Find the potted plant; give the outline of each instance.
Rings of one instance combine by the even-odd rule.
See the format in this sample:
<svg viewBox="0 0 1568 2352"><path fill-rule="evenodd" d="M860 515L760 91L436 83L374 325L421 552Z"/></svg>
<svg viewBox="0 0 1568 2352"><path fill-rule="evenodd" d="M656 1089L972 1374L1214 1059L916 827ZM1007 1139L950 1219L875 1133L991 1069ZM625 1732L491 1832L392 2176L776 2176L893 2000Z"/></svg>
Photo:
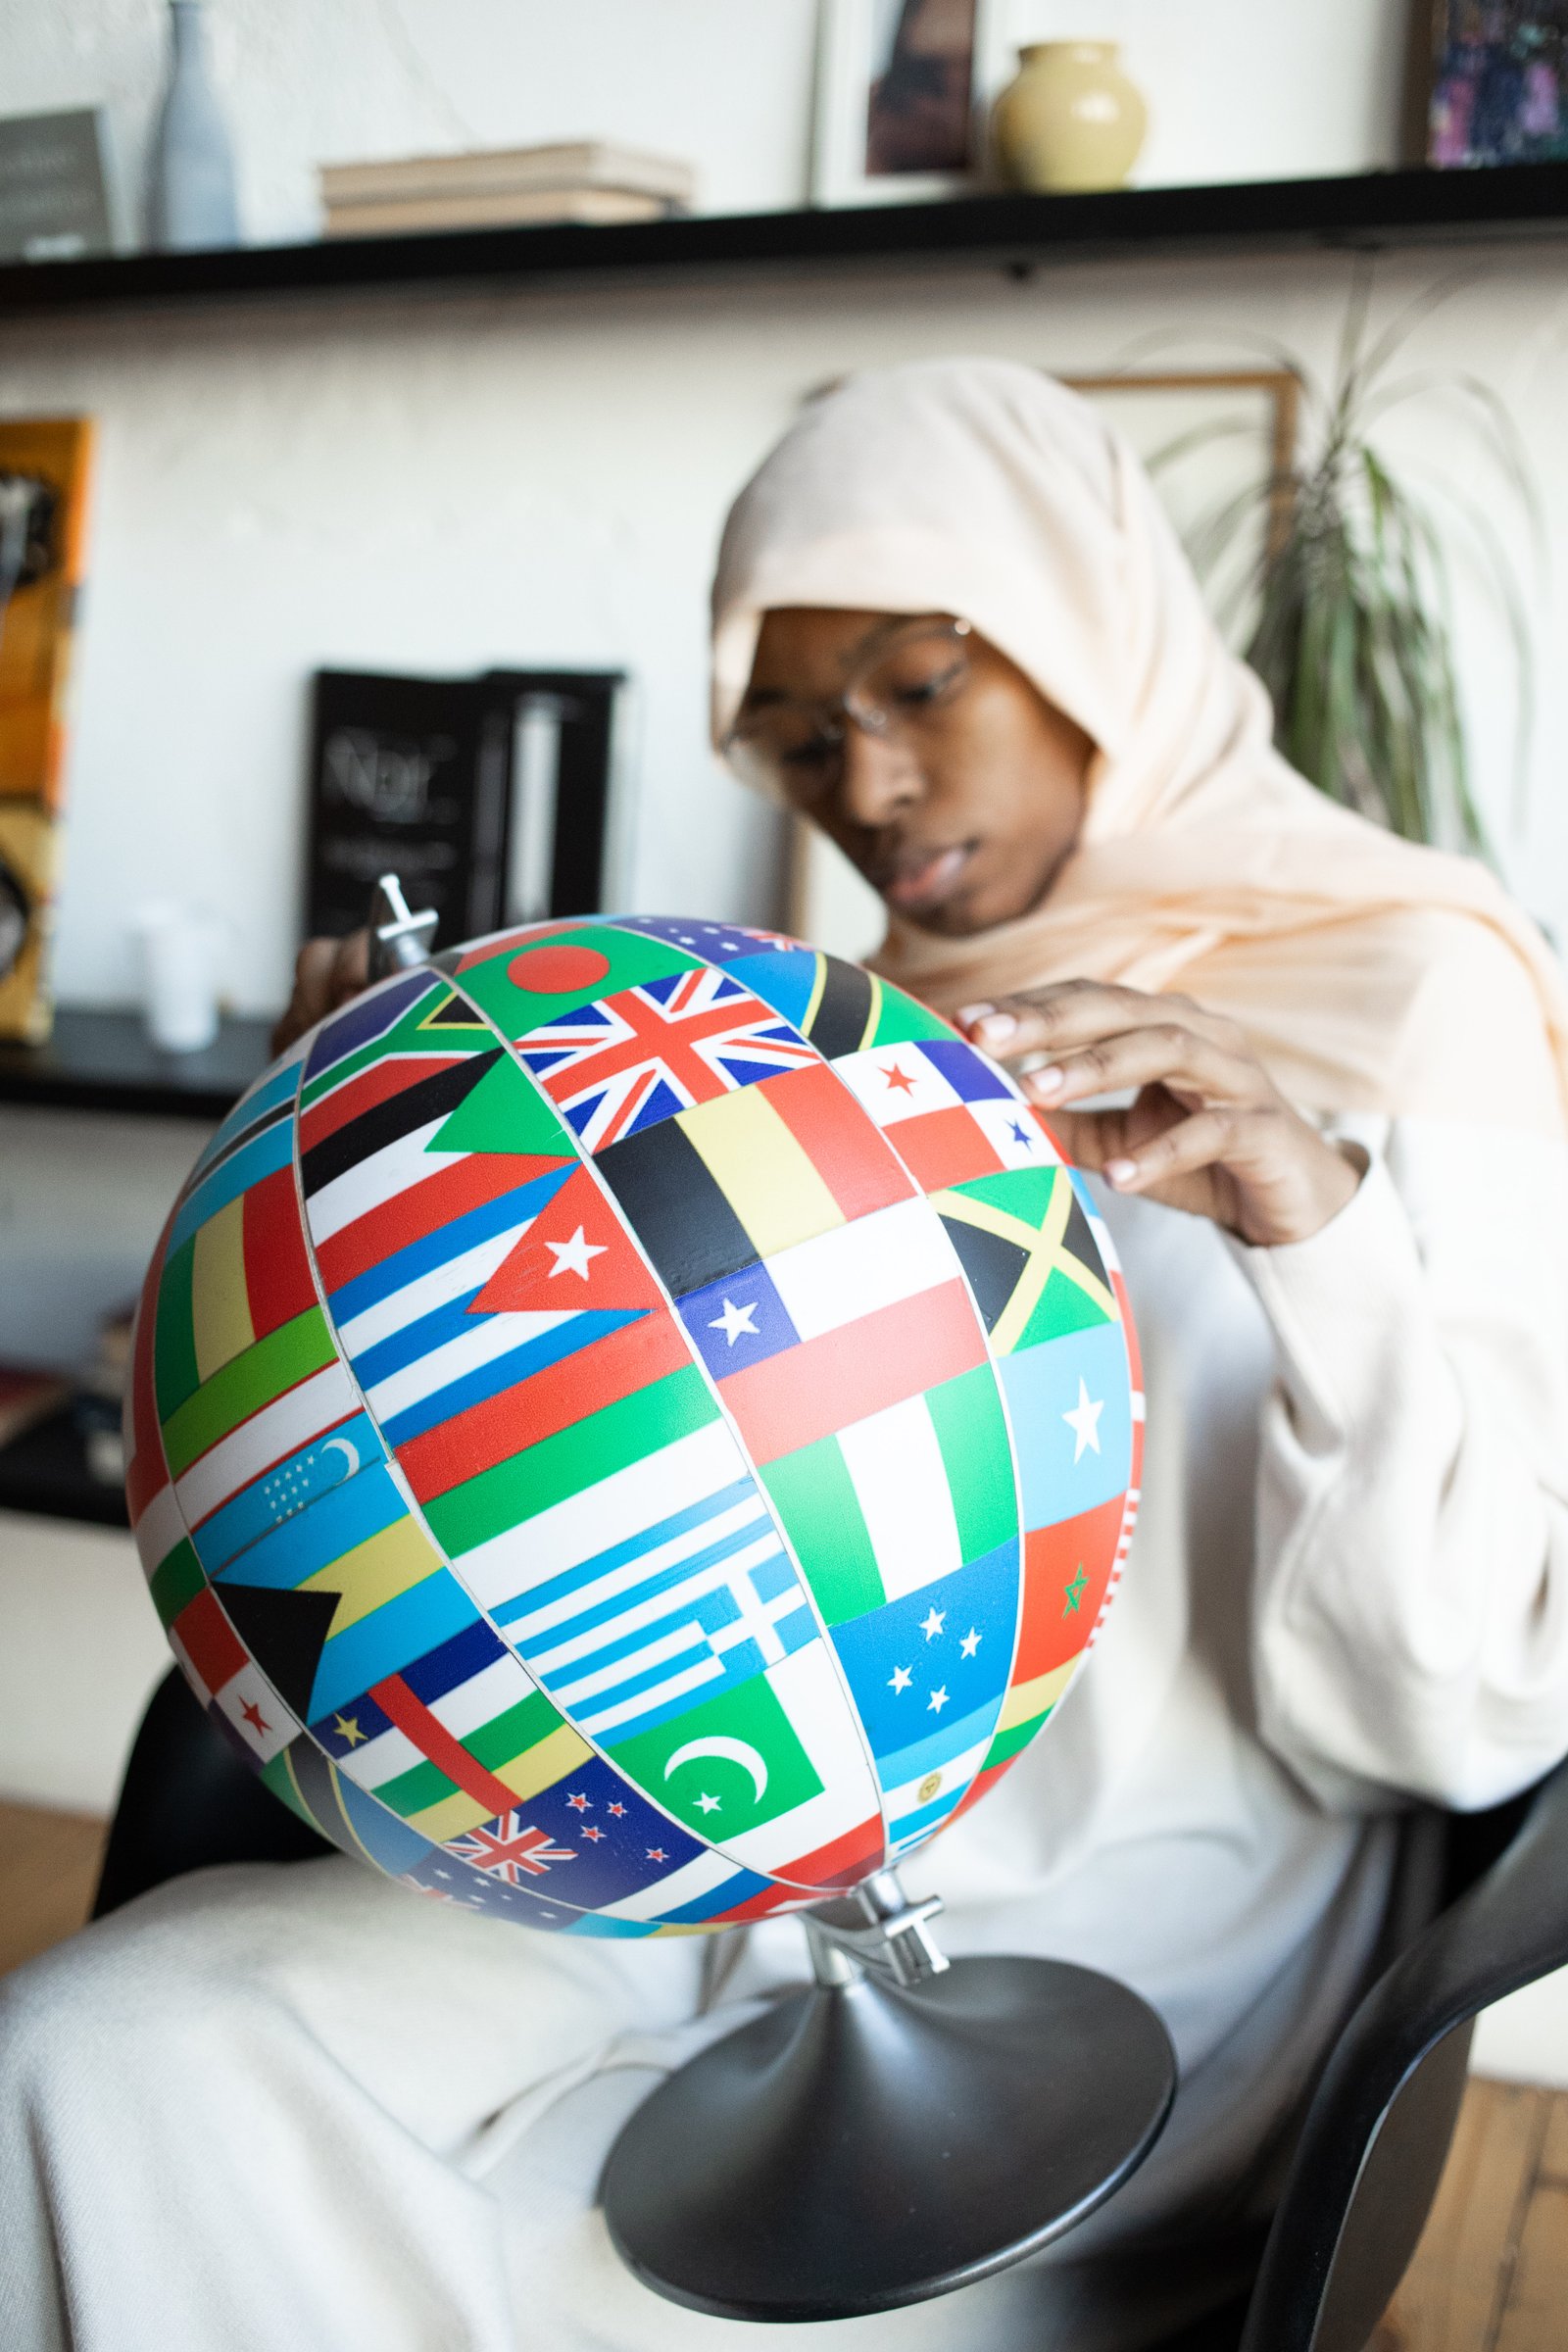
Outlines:
<svg viewBox="0 0 1568 2352"><path fill-rule="evenodd" d="M1523 521L1541 560L1537 498L1515 430L1494 392L1468 372L1395 369L1395 363L1418 321L1457 288L1451 283L1418 297L1379 333L1370 331L1371 271L1363 268L1353 285L1332 380L1324 385L1298 358L1270 346L1270 355L1298 378L1306 429L1293 461L1210 506L1186 534L1189 553L1224 625L1273 697L1277 745L1294 766L1319 789L1410 839L1488 854L1487 834L1474 800L1455 671L1451 600L1456 560L1467 559L1505 624L1514 662L1516 773L1521 773L1532 710L1532 656L1524 594L1503 535L1452 464L1422 495L1411 484L1413 464L1395 469L1377 443L1377 430L1395 408L1416 398L1443 399L1453 414L1468 454ZM1199 426L1155 453L1152 471L1178 465L1203 443L1246 428L1227 420Z"/></svg>

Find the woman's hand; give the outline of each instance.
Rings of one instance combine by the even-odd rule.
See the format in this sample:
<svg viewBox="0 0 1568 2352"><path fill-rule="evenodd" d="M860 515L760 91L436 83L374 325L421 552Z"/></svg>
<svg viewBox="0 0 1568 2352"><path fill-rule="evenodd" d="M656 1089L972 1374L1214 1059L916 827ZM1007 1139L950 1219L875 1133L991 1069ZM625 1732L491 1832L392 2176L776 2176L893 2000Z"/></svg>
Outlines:
<svg viewBox="0 0 1568 2352"><path fill-rule="evenodd" d="M274 1028L271 1039L272 1054L280 1054L310 1027L368 986L368 931L361 930L340 939L317 938L307 942L297 956L293 993L289 1005Z"/></svg>
<svg viewBox="0 0 1568 2352"><path fill-rule="evenodd" d="M966 1006L957 1022L994 1058L1009 1065L1071 1162L1102 1173L1119 1193L1141 1194L1214 1221L1251 1245L1269 1247L1300 1242L1315 1234L1351 1200L1360 1181L1360 1169L1295 1110L1275 1087L1235 1024L1182 996L1157 995L1087 981L1069 981L995 1004ZM1137 1089L1126 1108L1073 1110L1074 1101Z"/></svg>

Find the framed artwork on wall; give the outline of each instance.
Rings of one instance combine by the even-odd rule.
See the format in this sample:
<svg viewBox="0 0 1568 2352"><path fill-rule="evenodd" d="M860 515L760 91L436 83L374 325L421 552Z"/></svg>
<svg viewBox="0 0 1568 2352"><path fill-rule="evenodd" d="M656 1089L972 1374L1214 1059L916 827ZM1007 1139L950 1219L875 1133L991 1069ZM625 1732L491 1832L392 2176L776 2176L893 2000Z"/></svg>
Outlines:
<svg viewBox="0 0 1568 2352"><path fill-rule="evenodd" d="M820 0L811 172L811 202L824 207L927 201L974 189L984 172L989 103L1007 77L1012 54L1005 44L1005 0Z"/></svg>
<svg viewBox="0 0 1568 2352"><path fill-rule="evenodd" d="M412 905L434 908L443 947L520 921L604 905L619 888L625 796L616 792L618 719L626 681L619 671L492 670L476 677L433 677L320 670L314 681L304 914L305 935L341 936L361 925L376 877L396 870Z"/></svg>
<svg viewBox="0 0 1568 2352"><path fill-rule="evenodd" d="M0 421L0 1039L41 1044L50 1034L53 1013L45 969L62 848L69 674L84 569L88 477L94 429L85 417L58 417Z"/></svg>
<svg viewBox="0 0 1568 2352"><path fill-rule="evenodd" d="M1426 0L1431 12L1427 64L1426 161L1437 169L1456 169L1568 161L1568 0Z"/></svg>
<svg viewBox="0 0 1568 2352"><path fill-rule="evenodd" d="M1264 538L1282 529L1288 517L1288 488L1283 486L1297 444L1300 384L1286 368L1225 371L1113 372L1065 376L1059 379L1094 402L1149 465L1165 452L1181 452L1169 466L1156 467L1156 485L1179 532L1186 533L1222 499L1263 479L1283 485L1258 515L1259 540L1251 550L1238 548L1238 561L1261 554ZM857 961L875 952L887 927L884 903L835 846L809 822L797 817L791 825L785 928L812 945Z"/></svg>

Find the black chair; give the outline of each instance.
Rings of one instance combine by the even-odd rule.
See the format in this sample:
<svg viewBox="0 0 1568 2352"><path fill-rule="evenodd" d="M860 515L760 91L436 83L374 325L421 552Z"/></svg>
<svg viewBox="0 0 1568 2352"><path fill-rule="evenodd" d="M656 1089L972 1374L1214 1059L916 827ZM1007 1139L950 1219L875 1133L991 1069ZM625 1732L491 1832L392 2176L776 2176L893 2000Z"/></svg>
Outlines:
<svg viewBox="0 0 1568 2352"><path fill-rule="evenodd" d="M1455 2126L1475 2018L1486 2005L1568 1963L1568 1764L1521 1797L1479 1816L1413 1816L1385 1944L1386 1962L1328 2056L1309 2103L1250 2294L1175 2338L1163 2352L1362 2352L1406 2269L1430 2208ZM176 1670L156 1690L131 1752L94 1906L95 1919L169 1879L197 1868L234 1861L292 1861L333 1850L274 1798L213 1731Z"/></svg>

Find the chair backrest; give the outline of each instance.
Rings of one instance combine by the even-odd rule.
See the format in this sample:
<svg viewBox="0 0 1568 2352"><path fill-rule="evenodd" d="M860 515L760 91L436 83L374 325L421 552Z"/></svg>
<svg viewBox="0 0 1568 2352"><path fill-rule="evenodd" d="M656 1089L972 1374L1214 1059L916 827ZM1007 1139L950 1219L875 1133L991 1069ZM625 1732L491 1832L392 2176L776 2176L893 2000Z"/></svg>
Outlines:
<svg viewBox="0 0 1568 2352"><path fill-rule="evenodd" d="M1491 1815L1446 1820L1445 1905L1376 1982L1345 2028L1314 2091L1260 2268L1240 2352L1361 2352L1396 2289L1424 2226L1448 2150L1463 2091L1474 2021L1481 2008L1568 1962L1568 1765Z"/></svg>
<svg viewBox="0 0 1568 2352"><path fill-rule="evenodd" d="M278 1801L214 1729L177 1668L172 1668L152 1696L133 1744L110 1833L92 1914L97 1919L150 1888L192 1870L238 1861L292 1861L332 1851L318 1835Z"/></svg>

